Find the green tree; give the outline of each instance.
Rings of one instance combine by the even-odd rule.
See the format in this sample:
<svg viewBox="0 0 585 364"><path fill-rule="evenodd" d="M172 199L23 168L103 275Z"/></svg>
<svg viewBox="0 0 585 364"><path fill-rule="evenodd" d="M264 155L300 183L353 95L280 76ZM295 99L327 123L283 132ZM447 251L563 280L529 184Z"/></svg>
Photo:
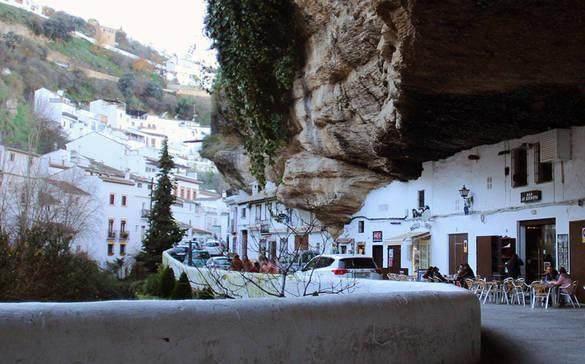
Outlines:
<svg viewBox="0 0 585 364"><path fill-rule="evenodd" d="M194 106L192 102L188 99L186 98L180 98L177 104L176 111L177 116L182 120L190 120L193 118L194 114Z"/></svg>
<svg viewBox="0 0 585 364"><path fill-rule="evenodd" d="M128 73L124 75L118 80L118 87L121 92L124 96L127 99L131 98L134 94L135 84L136 86L136 81L135 77L133 73Z"/></svg>
<svg viewBox="0 0 585 364"><path fill-rule="evenodd" d="M163 145L159 161L159 170L157 182L152 198L154 204L149 216L149 228L143 242L143 251L138 258L150 272L155 272L162 259L162 252L170 248L181 240L186 231L179 227L173 216L171 208L177 198L172 194L173 188L173 183L170 176L170 172L175 166L173 159L169 154L167 141L165 138Z"/></svg>
<svg viewBox="0 0 585 364"><path fill-rule="evenodd" d="M176 285L174 272L171 267L166 267L163 271L161 279L160 292L160 296L163 298L170 298L174 290Z"/></svg>
<svg viewBox="0 0 585 364"><path fill-rule="evenodd" d="M180 277L178 281L175 285L174 289L171 295L171 299L176 300L188 299L192 299L193 295L189 280L185 272L183 272Z"/></svg>
<svg viewBox="0 0 585 364"><path fill-rule="evenodd" d="M162 88L157 82L153 81L149 81L145 87L144 96L154 98L158 100L161 100L163 96L163 90Z"/></svg>

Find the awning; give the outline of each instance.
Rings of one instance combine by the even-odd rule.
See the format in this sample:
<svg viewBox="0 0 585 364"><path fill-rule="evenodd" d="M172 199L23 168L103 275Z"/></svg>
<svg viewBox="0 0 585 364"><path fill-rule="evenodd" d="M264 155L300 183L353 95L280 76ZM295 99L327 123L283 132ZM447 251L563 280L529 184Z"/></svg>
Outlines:
<svg viewBox="0 0 585 364"><path fill-rule="evenodd" d="M335 242L338 244L346 244L353 243L354 239L350 238L338 238Z"/></svg>
<svg viewBox="0 0 585 364"><path fill-rule="evenodd" d="M430 233L427 229L422 231L413 231L401 234L391 238L385 240L384 243L387 244L395 244L397 245L402 243L403 241L408 240L424 238L430 237Z"/></svg>

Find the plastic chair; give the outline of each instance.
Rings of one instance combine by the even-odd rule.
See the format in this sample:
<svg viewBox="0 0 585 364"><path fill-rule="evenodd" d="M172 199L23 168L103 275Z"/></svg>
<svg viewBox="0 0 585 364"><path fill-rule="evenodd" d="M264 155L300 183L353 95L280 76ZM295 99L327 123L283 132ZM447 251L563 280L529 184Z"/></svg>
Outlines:
<svg viewBox="0 0 585 364"><path fill-rule="evenodd" d="M531 307L534 309L537 302L544 304L545 309L549 309L548 308L550 297L551 287L548 286L539 282L534 282L530 285L532 292L532 302Z"/></svg>
<svg viewBox="0 0 585 364"><path fill-rule="evenodd" d="M559 294L561 297L565 297L571 304L574 309L575 307L575 302L579 308L581 307L577 297L576 295L578 286L578 281L573 281L573 283L569 285L563 286L559 288Z"/></svg>
<svg viewBox="0 0 585 364"><path fill-rule="evenodd" d="M513 292L512 302L513 302L515 297L517 303L519 304L522 303L525 307L526 303L526 292L525 288L528 287L525 283L525 279L521 278L520 279L512 280Z"/></svg>
<svg viewBox="0 0 585 364"><path fill-rule="evenodd" d="M513 303L514 294L514 282L513 278L509 277L509 278L504 279L501 285L501 302L504 303L509 304Z"/></svg>

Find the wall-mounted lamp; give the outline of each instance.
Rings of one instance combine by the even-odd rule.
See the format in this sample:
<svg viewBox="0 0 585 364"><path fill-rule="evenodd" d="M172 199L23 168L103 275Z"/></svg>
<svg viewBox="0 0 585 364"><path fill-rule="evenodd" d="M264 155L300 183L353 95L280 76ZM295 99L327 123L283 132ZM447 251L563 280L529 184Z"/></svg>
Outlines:
<svg viewBox="0 0 585 364"><path fill-rule="evenodd" d="M470 190L464 185L463 186L459 191L461 197L463 198L464 202L464 212L467 216L470 212L470 208L473 203L473 198L470 194Z"/></svg>

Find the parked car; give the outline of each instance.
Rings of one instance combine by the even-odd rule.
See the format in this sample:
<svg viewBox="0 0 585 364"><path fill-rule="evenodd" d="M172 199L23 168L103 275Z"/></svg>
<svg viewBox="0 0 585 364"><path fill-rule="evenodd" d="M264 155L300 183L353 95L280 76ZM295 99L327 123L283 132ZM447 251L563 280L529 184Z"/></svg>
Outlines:
<svg viewBox="0 0 585 364"><path fill-rule="evenodd" d="M205 250L197 249L193 249L192 252L191 262L190 266L199 267L205 267L207 262L210 258L210 254Z"/></svg>
<svg viewBox="0 0 585 364"><path fill-rule="evenodd" d="M184 262L188 252L188 246L187 246L180 245L173 248L168 251L169 255L175 259L181 262Z"/></svg>
<svg viewBox="0 0 585 364"><path fill-rule="evenodd" d="M280 260L280 266L286 268L291 267L288 269L290 273L294 273L301 270L310 260L319 255L319 253L315 251L303 251L296 254L289 254L284 257Z"/></svg>
<svg viewBox="0 0 585 364"><path fill-rule="evenodd" d="M227 257L223 256L219 256L217 257L212 257L207 261L206 265L208 268L217 269L229 270L231 266L231 260Z"/></svg>
<svg viewBox="0 0 585 364"><path fill-rule="evenodd" d="M382 279L381 273L372 257L362 255L348 254L333 254L331 255L321 255L317 256L307 263L301 270L301 274L310 274L311 272L320 276L327 276L345 278L351 278L374 279L378 280Z"/></svg>
<svg viewBox="0 0 585 364"><path fill-rule="evenodd" d="M223 254L223 249L220 243L216 240L209 240L203 244L202 245L202 249L208 251L211 256L219 256Z"/></svg>

